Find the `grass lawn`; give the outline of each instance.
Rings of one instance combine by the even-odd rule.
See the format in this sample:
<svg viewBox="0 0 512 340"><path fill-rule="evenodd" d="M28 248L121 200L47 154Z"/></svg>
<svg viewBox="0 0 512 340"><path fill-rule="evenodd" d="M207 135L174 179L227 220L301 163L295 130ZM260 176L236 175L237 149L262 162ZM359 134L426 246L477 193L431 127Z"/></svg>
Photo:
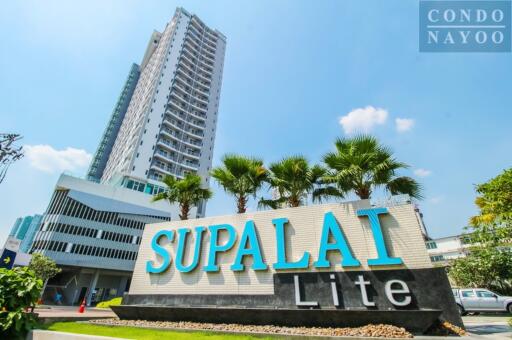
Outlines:
<svg viewBox="0 0 512 340"><path fill-rule="evenodd" d="M58 322L45 327L43 327L47 330L94 335L107 336L130 339L158 340L167 339L185 340L192 339L219 340L223 339L234 340L239 340L264 339L269 340L273 337L257 337L242 335L237 335L223 334L211 332L183 332L147 329L135 327L109 326L87 324L72 322Z"/></svg>

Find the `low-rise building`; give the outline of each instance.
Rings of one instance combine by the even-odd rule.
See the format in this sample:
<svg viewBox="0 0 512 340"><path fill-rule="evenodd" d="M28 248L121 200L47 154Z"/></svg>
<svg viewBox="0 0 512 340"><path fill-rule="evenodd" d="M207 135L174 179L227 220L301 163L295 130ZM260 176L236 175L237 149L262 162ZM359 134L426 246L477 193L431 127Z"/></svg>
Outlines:
<svg viewBox="0 0 512 340"><path fill-rule="evenodd" d="M443 238L431 239L426 241L426 246L431 260L434 264L439 265L447 265L450 261L461 257L465 257L469 253L469 249L470 245L467 241L467 235L453 235L455 236L441 237Z"/></svg>
<svg viewBox="0 0 512 340"><path fill-rule="evenodd" d="M63 271L48 282L44 297L45 300L50 302L58 292L63 296L62 302L66 304L75 304L86 298L88 304L120 296L127 290L131 277L143 231L147 223L166 221L178 216L178 212L165 201L151 202L151 195L125 188L101 184L62 174L56 185L55 189L31 248L31 253L38 252L52 258Z"/></svg>

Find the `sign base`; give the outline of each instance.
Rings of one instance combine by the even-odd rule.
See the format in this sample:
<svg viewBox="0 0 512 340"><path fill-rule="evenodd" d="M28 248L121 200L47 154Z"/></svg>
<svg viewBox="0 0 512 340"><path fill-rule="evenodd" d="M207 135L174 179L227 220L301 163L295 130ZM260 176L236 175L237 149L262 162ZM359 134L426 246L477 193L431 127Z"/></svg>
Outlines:
<svg viewBox="0 0 512 340"><path fill-rule="evenodd" d="M204 307L181 307L134 305L111 306L120 319L137 320L141 319L155 321L184 321L208 323L228 323L262 325L270 325L296 327L356 327L371 324L388 324L404 328L415 333L421 333L427 330L441 314L442 310L393 310L389 311L369 310L309 309L284 309L250 308Z"/></svg>
<svg viewBox="0 0 512 340"><path fill-rule="evenodd" d="M366 271L324 272L291 272L274 274L274 294L266 295L250 294L250 285L246 294L129 294L124 296L122 306L111 307L121 319L133 319L247 324L292 326L347 327L383 323L399 326L413 332L422 332L431 325L436 319L445 320L459 327L463 326L444 268L425 268L423 269L397 269Z"/></svg>

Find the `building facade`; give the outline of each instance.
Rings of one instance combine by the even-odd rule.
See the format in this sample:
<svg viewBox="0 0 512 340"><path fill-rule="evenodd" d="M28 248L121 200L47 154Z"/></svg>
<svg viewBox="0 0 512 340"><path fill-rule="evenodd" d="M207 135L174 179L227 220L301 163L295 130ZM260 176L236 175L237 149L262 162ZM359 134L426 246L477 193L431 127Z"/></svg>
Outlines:
<svg viewBox="0 0 512 340"><path fill-rule="evenodd" d="M161 33L155 31L152 35L146 50L140 69L140 75L101 178L102 182L125 187L134 190L152 194L162 190L162 178L167 175L183 178L186 173L196 173L201 176L205 187L209 185L209 171L211 167L216 128L226 42L226 38L218 31L208 27L196 16L179 7L172 19ZM198 216L204 216L204 203L198 209Z"/></svg>
<svg viewBox="0 0 512 340"><path fill-rule="evenodd" d="M63 304L75 304L86 298L88 304L122 295L128 287L144 228L147 223L168 221L172 215L177 216L178 212L173 210L166 201L151 202L148 195L128 189L105 185L62 174L57 183L52 197L34 239L30 253L40 253L53 259L62 270L60 274L48 282L44 297L45 301L51 301L57 292L63 294Z"/></svg>
<svg viewBox="0 0 512 340"><path fill-rule="evenodd" d="M32 216L19 217L14 224L9 235L21 241L19 251L26 253L30 250L34 237L40 225L42 216L37 214Z"/></svg>
<svg viewBox="0 0 512 340"><path fill-rule="evenodd" d="M30 251L33 241L38 230L40 226L42 218L42 215L33 215L30 223L25 233L22 238L18 238L21 240L20 251L23 253L27 253Z"/></svg>
<svg viewBox="0 0 512 340"><path fill-rule="evenodd" d="M461 257L465 257L469 253L469 249L470 245L467 241L467 235L456 235L454 236L444 237L430 240L426 241L426 245L431 261L436 265L447 265L450 261Z"/></svg>
<svg viewBox="0 0 512 340"><path fill-rule="evenodd" d="M127 80L126 80L120 95L117 101L108 123L87 173L87 179L93 181L99 182L102 176L122 123L140 75L140 66L134 63L131 67Z"/></svg>
<svg viewBox="0 0 512 340"><path fill-rule="evenodd" d="M11 229L8 236L16 237L15 236L23 220L23 218L22 217L18 217L15 222L11 228Z"/></svg>

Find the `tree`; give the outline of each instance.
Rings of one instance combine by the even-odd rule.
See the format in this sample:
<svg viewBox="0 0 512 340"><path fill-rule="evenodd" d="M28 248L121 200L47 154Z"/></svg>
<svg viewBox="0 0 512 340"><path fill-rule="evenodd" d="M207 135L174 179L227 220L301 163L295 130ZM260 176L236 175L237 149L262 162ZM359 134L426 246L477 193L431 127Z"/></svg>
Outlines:
<svg viewBox="0 0 512 340"><path fill-rule="evenodd" d="M470 218L470 225L465 229L469 232L466 238L471 245L469 256L454 260L449 269L450 276L458 285L472 287L482 287L495 290L500 293L507 294L512 294L512 173L512 169L508 169L501 174L485 183L476 186L476 190L479 195L475 201L480 210L479 215Z"/></svg>
<svg viewBox="0 0 512 340"><path fill-rule="evenodd" d="M43 288L41 292L41 296L43 294L47 284L48 280L56 275L61 272L61 269L57 267L56 263L50 258L39 253L33 253L28 268L33 271L37 278L41 279L44 283Z"/></svg>
<svg viewBox="0 0 512 340"><path fill-rule="evenodd" d="M8 169L11 164L16 161L22 158L23 156L22 146L18 147L14 146L15 142L22 138L19 134L4 134L0 133L0 184L4 179Z"/></svg>
<svg viewBox="0 0 512 340"><path fill-rule="evenodd" d="M459 287L477 287L490 289L502 294L511 294L512 292L510 281L512 277L512 252L508 249L501 249L497 247L479 245L472 248L467 257L458 258L453 261L448 269L449 275Z"/></svg>
<svg viewBox="0 0 512 340"><path fill-rule="evenodd" d="M56 263L50 258L46 256L39 253L33 253L32 257L28 267L35 273L36 277L40 278L43 282L48 280L56 275L61 272L61 269L57 267Z"/></svg>
<svg viewBox="0 0 512 340"><path fill-rule="evenodd" d="M479 195L474 202L478 207L480 211L480 214L471 218L470 224L476 227L477 225L492 223L503 223L510 226L512 219L512 168L509 168L499 175L485 183L476 186L476 190Z"/></svg>
<svg viewBox="0 0 512 340"><path fill-rule="evenodd" d="M320 179L325 173L325 169L318 165L311 166L305 157L299 155L285 158L278 162L272 163L269 167L269 174L267 181L271 189L273 189L277 195L277 198L267 199L261 199L258 206L269 207L275 209L283 206L296 207L304 204L304 200L307 200L308 195L314 191Z"/></svg>
<svg viewBox="0 0 512 340"><path fill-rule="evenodd" d="M187 173L184 179L180 180L168 175L164 177L163 182L166 184L167 190L156 194L152 199L153 202L163 200L167 200L171 205L178 202L180 209L180 220L187 220L191 208L198 205L201 201L210 199L213 195L212 191L201 187L201 177L196 174L191 173Z"/></svg>
<svg viewBox="0 0 512 340"><path fill-rule="evenodd" d="M267 178L267 171L263 165L263 160L233 154L229 154L224 156L222 160L223 165L215 168L211 170L211 175L224 189L228 193L234 196L236 200L238 213L245 213L248 200L250 195L255 196L258 190Z"/></svg>
<svg viewBox="0 0 512 340"><path fill-rule="evenodd" d="M36 323L36 317L31 313L25 313L25 309L34 306L42 291L43 283L41 279L37 277L33 271L26 267L17 267L10 269L0 268L0 333L7 339L25 339L26 334Z"/></svg>
<svg viewBox="0 0 512 340"><path fill-rule="evenodd" d="M361 135L351 138L340 138L335 141L335 151L326 154L323 159L328 169L327 174L321 179L325 186L326 195L335 192L338 196L352 191L361 199L370 199L374 190L381 187L388 192L394 195L399 194L407 194L415 198L421 199L421 185L412 178L405 176L397 176L397 170L408 168L407 164L400 162L393 158L392 151L388 148L380 144L376 138L368 135Z"/></svg>

